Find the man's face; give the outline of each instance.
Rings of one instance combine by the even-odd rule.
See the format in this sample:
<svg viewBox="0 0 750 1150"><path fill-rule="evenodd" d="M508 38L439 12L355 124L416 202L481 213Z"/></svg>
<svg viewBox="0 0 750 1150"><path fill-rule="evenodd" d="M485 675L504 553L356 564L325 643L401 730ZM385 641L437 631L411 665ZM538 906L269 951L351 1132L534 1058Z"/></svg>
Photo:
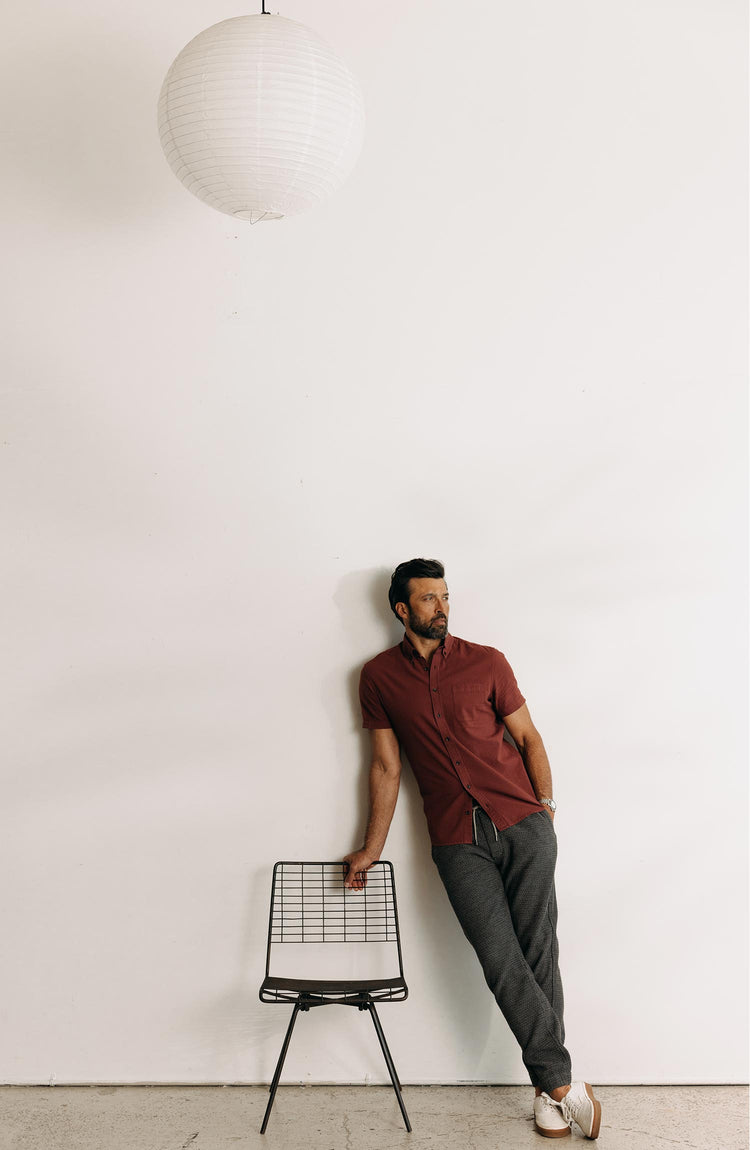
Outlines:
<svg viewBox="0 0 750 1150"><path fill-rule="evenodd" d="M449 595L444 579L420 578L412 578L409 582L409 603L405 605L405 612L402 618L413 633L427 639L442 639L448 632Z"/></svg>

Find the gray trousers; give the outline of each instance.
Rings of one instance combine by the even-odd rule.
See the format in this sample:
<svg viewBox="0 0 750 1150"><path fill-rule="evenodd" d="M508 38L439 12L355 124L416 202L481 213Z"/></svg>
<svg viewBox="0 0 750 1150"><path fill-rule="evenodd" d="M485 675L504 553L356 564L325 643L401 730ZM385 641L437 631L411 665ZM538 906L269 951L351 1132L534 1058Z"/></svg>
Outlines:
<svg viewBox="0 0 750 1150"><path fill-rule="evenodd" d="M476 952L488 985L520 1046L532 1084L548 1092L571 1081L571 1059L564 1045L563 992L558 964L557 907L554 882L557 842L553 824L546 811L537 811L505 830L498 831L484 810L477 806L474 812L474 843L432 847L432 856L464 933Z"/></svg>

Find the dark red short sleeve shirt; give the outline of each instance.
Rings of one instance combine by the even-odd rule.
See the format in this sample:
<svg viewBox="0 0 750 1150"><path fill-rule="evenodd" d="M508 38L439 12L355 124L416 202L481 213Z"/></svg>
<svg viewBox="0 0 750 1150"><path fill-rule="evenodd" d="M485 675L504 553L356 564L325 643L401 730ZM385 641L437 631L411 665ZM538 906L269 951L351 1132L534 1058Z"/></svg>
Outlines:
<svg viewBox="0 0 750 1150"><path fill-rule="evenodd" d="M519 709L525 702L509 664L500 651L448 635L428 666L406 636L400 645L381 653L363 667L360 680L360 698L365 729L393 729L412 767L422 795L429 830L434 846L473 842L472 799L477 800L500 830L512 825L537 810L541 810L521 756L516 747L504 739L504 718Z"/></svg>

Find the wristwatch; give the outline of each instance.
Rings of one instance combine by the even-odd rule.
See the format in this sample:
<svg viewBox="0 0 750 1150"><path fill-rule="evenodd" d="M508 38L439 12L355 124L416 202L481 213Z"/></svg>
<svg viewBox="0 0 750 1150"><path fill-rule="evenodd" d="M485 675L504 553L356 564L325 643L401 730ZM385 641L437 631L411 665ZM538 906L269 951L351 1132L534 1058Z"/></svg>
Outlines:
<svg viewBox="0 0 750 1150"><path fill-rule="evenodd" d="M553 799L545 797L537 800L542 804L548 807L554 812L557 808L557 805Z"/></svg>

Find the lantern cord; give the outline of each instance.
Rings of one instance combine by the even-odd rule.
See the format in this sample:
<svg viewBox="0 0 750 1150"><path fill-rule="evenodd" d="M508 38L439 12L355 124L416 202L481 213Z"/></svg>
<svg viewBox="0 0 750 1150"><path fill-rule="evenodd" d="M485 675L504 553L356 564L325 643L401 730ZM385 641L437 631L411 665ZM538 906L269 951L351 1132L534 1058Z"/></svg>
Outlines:
<svg viewBox="0 0 750 1150"><path fill-rule="evenodd" d="M262 13L260 14L270 14L266 12L265 5L265 0L262 0Z"/></svg>

